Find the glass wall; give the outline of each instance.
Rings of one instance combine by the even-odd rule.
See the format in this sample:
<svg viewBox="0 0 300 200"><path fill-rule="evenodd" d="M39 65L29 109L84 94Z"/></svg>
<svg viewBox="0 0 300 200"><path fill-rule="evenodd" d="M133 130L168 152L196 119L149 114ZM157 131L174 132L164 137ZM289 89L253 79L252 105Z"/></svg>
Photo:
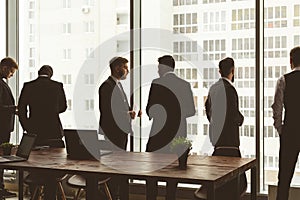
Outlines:
<svg viewBox="0 0 300 200"><path fill-rule="evenodd" d="M135 93L141 92L141 105L135 104L134 109L141 107L143 114L141 124L141 138L137 149L145 150L152 122L147 117L145 112L151 81L158 77L157 68L157 58L166 54L173 55L176 60L176 74L190 83L193 91L196 110L196 115L188 119L188 138L193 141L192 154L210 155L213 150L208 137L208 122L205 115L204 104L209 88L220 76L218 72L218 61L227 56L234 58L236 67L234 84L238 92L240 109L246 119L240 129L241 149L242 157L255 157L256 144L255 121L255 79L255 60L256 56L255 47L255 0L154 0L150 1L141 0L141 16L134 16L133 21L141 20L141 30L137 30L141 35L141 42L135 54L140 50L141 56L140 64L141 74L132 73L141 78L141 84L130 90L130 82L129 78L122 83L129 97L131 91ZM130 1L118 0L84 0L80 1L62 0L49 1L45 0L25 0L19 2L19 62L20 66L19 86L21 90L23 83L36 78L38 69L45 64L51 65L54 70L53 79L64 83L68 104L68 110L61 115L64 128L98 129L99 112L98 107L98 88L110 73L108 63L113 56L119 56L130 57ZM264 170L263 186L277 182L279 140L278 135L273 126L272 112L271 107L277 78L290 70L289 61L289 52L292 47L300 44L300 3L295 0L290 0L278 3L270 0L265 0L264 11L264 66L259 66L264 74L264 109L264 149L262 149ZM0 45L0 57L5 56L5 0L0 0ZM299 184L300 166L298 161L293 184ZM135 122L134 126L138 127L139 123Z"/></svg>
<svg viewBox="0 0 300 200"><path fill-rule="evenodd" d="M264 3L264 78L264 169L265 185L277 183L277 179L279 155L279 137L277 132L273 126L272 111L271 106L274 100L275 88L277 79L284 74L291 71L289 53L292 48L300 45L300 5L299 1L295 0L280 1L280 3L269 0L265 0ZM292 184L300 185L300 165L298 160Z"/></svg>
<svg viewBox="0 0 300 200"><path fill-rule="evenodd" d="M56 0L52 1L44 0L25 0L20 2L20 15L19 19L20 35L20 46L19 50L20 58L20 90L22 87L23 83L37 78L38 69L45 64L52 66L54 71L53 79L63 83L68 105L67 111L61 114L62 123L64 128L93 129L98 129L99 118L98 95L98 89L101 83L109 77L110 73L108 61L115 56L122 56L129 59L129 1L117 0L110 1L102 0L84 0L80 1L62 0ZM124 89L129 93L129 86L130 82L129 79L124 81Z"/></svg>
<svg viewBox="0 0 300 200"><path fill-rule="evenodd" d="M173 55L176 61L175 71L177 75L190 83L193 91L196 115L188 119L188 138L193 141L193 146L192 153L203 155L211 155L213 149L208 136L208 127L209 123L206 117L204 105L208 92L210 86L220 78L218 71L218 64L221 59L227 57L232 57L235 61L235 80L234 84L238 92L240 109L245 118L244 124L240 129L240 135L241 143L240 147L243 157L255 157L255 46L255 0L237 1L208 1L186 0L171 0L165 1L155 0L150 2L145 0L142 4L142 98L143 109L145 108L152 79L158 78L157 67L157 58L165 54ZM142 149L145 149L152 121L147 120L147 116L143 116L143 138ZM221 8L216 11L216 7Z"/></svg>

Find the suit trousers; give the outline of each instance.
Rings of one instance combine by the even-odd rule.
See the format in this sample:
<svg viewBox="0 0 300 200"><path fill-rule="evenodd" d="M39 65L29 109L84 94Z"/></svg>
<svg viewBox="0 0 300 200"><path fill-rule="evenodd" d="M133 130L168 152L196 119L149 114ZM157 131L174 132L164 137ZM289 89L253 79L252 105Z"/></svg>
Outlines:
<svg viewBox="0 0 300 200"><path fill-rule="evenodd" d="M10 131L3 131L1 132L0 133L0 144L7 142L11 141L10 140ZM3 177L4 171L3 169L0 169L0 190L4 189L4 181Z"/></svg>
<svg viewBox="0 0 300 200"><path fill-rule="evenodd" d="M280 140L279 161L279 166L278 179L277 196L276 200L288 200L290 184L294 173L296 163L298 158L299 150L299 144L295 144L295 142L300 140L295 140L295 138L289 138L289 135L280 135Z"/></svg>

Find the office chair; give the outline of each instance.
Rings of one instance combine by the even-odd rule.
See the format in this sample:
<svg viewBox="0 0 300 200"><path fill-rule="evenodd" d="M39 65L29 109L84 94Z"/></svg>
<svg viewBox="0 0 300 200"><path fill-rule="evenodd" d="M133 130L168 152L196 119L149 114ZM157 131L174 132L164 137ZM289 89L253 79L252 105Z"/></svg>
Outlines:
<svg viewBox="0 0 300 200"><path fill-rule="evenodd" d="M77 188L78 190L74 197L74 200L78 200L82 191L85 189L86 185L86 181L84 177L80 175L73 175L67 180L67 184L71 187ZM110 179L110 177L109 177L98 181L98 186L99 186L103 185L104 187L105 193L108 199L111 200L112 200L112 197L108 187L107 183Z"/></svg>
<svg viewBox="0 0 300 200"><path fill-rule="evenodd" d="M31 196L31 200L42 199L43 199L43 190L45 183L46 182L42 179L33 179L29 176L26 176L24 180L24 183L28 185L28 186L33 185L35 186L34 190ZM67 200L65 194L62 184L62 182L67 176L68 175L64 175L64 176L56 178L58 190L56 195L57 199L66 200Z"/></svg>

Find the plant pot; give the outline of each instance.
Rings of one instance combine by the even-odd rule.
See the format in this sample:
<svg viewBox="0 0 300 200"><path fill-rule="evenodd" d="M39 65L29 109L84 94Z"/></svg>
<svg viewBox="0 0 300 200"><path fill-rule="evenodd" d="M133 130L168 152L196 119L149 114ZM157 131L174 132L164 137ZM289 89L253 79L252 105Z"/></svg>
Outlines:
<svg viewBox="0 0 300 200"><path fill-rule="evenodd" d="M189 147L183 154L179 155L178 156L178 160L179 166L178 164L179 169L183 169L183 170L187 168L187 161L190 150Z"/></svg>
<svg viewBox="0 0 300 200"><path fill-rule="evenodd" d="M9 147L1 149L3 150L3 155L11 155L11 153L12 147Z"/></svg>

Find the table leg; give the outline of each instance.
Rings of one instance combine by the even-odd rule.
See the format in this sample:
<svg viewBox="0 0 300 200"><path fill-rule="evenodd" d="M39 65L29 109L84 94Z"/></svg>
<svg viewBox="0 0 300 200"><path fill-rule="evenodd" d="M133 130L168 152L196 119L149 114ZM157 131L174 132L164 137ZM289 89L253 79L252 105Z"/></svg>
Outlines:
<svg viewBox="0 0 300 200"><path fill-rule="evenodd" d="M18 180L19 178L18 183L18 198L19 200L23 200L23 182L24 172L21 168L18 172Z"/></svg>
<svg viewBox="0 0 300 200"><path fill-rule="evenodd" d="M239 173L236 179L236 180L233 181L236 182L236 198L237 200L240 199L240 175Z"/></svg>
<svg viewBox="0 0 300 200"><path fill-rule="evenodd" d="M207 200L215 200L215 187L213 183L209 184L207 184L208 189L207 194Z"/></svg>
<svg viewBox="0 0 300 200"><path fill-rule="evenodd" d="M97 177L93 176L88 176L84 177L86 178L86 199L89 200L95 200L97 198L98 194L98 181Z"/></svg>
<svg viewBox="0 0 300 200"><path fill-rule="evenodd" d="M256 186L256 166L255 166L251 168L251 200L256 200L257 195Z"/></svg>

